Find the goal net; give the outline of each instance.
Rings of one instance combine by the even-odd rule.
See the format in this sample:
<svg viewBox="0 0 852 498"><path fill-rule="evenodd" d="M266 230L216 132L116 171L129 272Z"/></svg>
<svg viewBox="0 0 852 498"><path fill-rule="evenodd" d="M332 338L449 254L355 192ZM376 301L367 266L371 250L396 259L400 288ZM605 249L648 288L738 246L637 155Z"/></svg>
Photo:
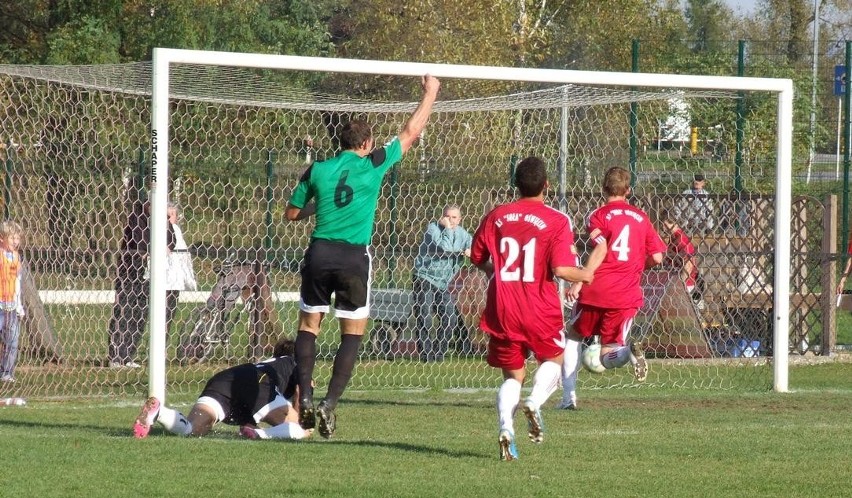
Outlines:
<svg viewBox="0 0 852 498"><path fill-rule="evenodd" d="M515 198L510 179L515 162L531 154L546 159L552 184L547 201L572 216L581 242L585 216L604 201L599 183L606 168L619 164L634 172L633 203L646 210L665 239L664 217L678 223L694 248L700 276L699 290L677 256L642 276L646 300L632 332L648 345L651 365L648 385L695 388L787 389L787 355L818 339L818 331L789 330L791 316L805 325L818 321L819 303L811 292L813 273L797 272L789 247L804 255L813 242L819 210L802 207L791 221L791 83L787 80L536 70L293 57L157 49L153 64L74 67L0 66L0 119L3 123L4 210L25 227L24 255L30 274L27 318L23 325L14 384L0 386L21 395L56 397L197 393L213 371L267 355L275 338L296 335L300 260L309 241L313 222L286 223L282 212L300 175L311 162L337 154L340 126L355 115L369 120L378 144L395 136L416 104L420 76L428 72L442 79L442 91L423 137L384 179L373 240L372 317L351 388L492 388L500 375L484 363L485 339L476 324L484 301L485 277L466 262L450 284L460 324L444 336L436 313L429 337L444 359L421 357L424 347L412 310L412 266L425 230L447 204L461 207L463 227L472 233L487 209ZM167 323L167 201L177 204L198 288L181 292L174 318ZM142 284L129 285L122 258L134 251L121 241L135 210L151 210L151 238ZM336 320L328 316L319 339L318 390L326 384L339 338ZM601 375L580 372L580 388L635 386L628 368ZM705 176L707 196L685 194L697 174ZM131 357L114 357L116 342L130 347Z"/></svg>

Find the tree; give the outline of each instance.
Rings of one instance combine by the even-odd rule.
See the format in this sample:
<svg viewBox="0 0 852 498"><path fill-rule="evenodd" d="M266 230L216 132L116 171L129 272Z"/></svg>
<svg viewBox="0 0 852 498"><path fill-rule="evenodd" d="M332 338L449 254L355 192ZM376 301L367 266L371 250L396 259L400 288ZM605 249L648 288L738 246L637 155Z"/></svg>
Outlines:
<svg viewBox="0 0 852 498"><path fill-rule="evenodd" d="M149 60L153 47L163 47L241 52L274 53L301 55L322 55L328 52L330 45L323 26L325 15L321 2L304 3L293 1L254 0L129 0L124 3L121 23L124 27L123 46L126 57L131 60Z"/></svg>
<svg viewBox="0 0 852 498"><path fill-rule="evenodd" d="M44 61L48 64L107 64L120 62L120 34L109 28L106 22L101 18L86 16L69 21L51 32L47 36L48 50Z"/></svg>
<svg viewBox="0 0 852 498"><path fill-rule="evenodd" d="M697 52L705 52L713 50L713 43L727 38L731 30L733 11L719 0L687 0L684 10L689 33L694 40L693 50Z"/></svg>
<svg viewBox="0 0 852 498"><path fill-rule="evenodd" d="M547 65L553 67L575 69L629 71L631 67L633 40L641 40L641 53L655 55L643 60L656 68L659 64L659 59L679 50L686 35L685 23L678 0L666 0L658 2L649 2L634 0L616 0L605 2L590 0L567 0L551 25L552 34L551 45L547 47ZM649 70L643 65L641 70Z"/></svg>
<svg viewBox="0 0 852 498"><path fill-rule="evenodd" d="M755 27L760 31L751 33L750 38L771 40L777 43L779 51L784 54L788 62L795 65L804 62L810 52L808 41L814 16L812 0L762 0L760 6L755 15ZM759 32L761 36L757 36Z"/></svg>
<svg viewBox="0 0 852 498"><path fill-rule="evenodd" d="M0 62L13 63L36 63L41 60L40 56L45 49L45 42L44 35L47 30L47 20L44 15L43 2L38 0L21 0L14 2L0 2Z"/></svg>
<svg viewBox="0 0 852 498"><path fill-rule="evenodd" d="M324 24L331 9L329 0L308 3L288 0L20 0L0 3L0 61L19 63L90 64L149 60L154 47L163 47L308 55L327 54L330 47Z"/></svg>
<svg viewBox="0 0 852 498"><path fill-rule="evenodd" d="M512 29L513 18L506 8L508 2L496 2L485 0L434 0L430 2L401 3L389 0L353 0L341 5L329 21L329 29L338 57L442 63L458 63L478 65L513 65L517 48ZM354 95L412 99L418 91L410 85L402 84L396 78L348 78L346 82L327 82L326 90ZM442 89L442 98L467 95L466 85L452 85ZM474 84L475 87L491 86L486 83Z"/></svg>

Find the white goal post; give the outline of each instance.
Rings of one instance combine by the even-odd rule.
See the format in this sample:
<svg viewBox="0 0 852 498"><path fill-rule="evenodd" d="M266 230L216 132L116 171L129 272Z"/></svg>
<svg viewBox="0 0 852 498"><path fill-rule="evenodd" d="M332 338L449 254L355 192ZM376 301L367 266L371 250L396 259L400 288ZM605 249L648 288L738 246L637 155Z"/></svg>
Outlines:
<svg viewBox="0 0 852 498"><path fill-rule="evenodd" d="M776 192L776 210L774 233L774 288L771 318L773 331L773 389L785 393L788 389L788 347L789 339L791 235L791 210L793 83L788 79L578 71L360 60L200 51L158 48L153 51L153 78L150 140L151 152L151 215L153 220L165 220L167 213L169 169L170 71L172 64L185 64L319 72L355 73L378 75L421 76L428 73L444 79L444 87L452 85L452 79L489 80L643 88L674 88L732 91L759 91L777 93ZM150 327L149 394L164 399L166 379L166 284L165 279L167 255L165 223L152 223L151 228L151 267L149 320Z"/></svg>

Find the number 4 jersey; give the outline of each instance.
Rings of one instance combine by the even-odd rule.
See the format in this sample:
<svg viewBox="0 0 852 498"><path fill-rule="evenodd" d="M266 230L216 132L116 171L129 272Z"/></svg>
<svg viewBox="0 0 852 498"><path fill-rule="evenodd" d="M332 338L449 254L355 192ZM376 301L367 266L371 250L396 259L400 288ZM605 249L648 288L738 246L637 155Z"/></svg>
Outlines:
<svg viewBox="0 0 852 498"><path fill-rule="evenodd" d="M577 267L579 263L575 248L572 223L566 215L536 200L522 199L515 202L499 206L486 215L475 234L471 251L471 261L478 265L491 260L494 266L494 272L488 286L486 307L480 320L480 328L490 335L506 340L524 342L529 337L550 335L563 328L562 306L552 269L556 267Z"/></svg>
<svg viewBox="0 0 852 498"><path fill-rule="evenodd" d="M644 211L624 201L612 201L592 212L588 222L588 233L593 246L603 243L607 244L608 250L604 260L595 272L593 283L582 286L579 303L601 308L614 309L641 308L643 301L643 294L640 284L647 258L653 254L666 252L666 246L654 228Z"/></svg>

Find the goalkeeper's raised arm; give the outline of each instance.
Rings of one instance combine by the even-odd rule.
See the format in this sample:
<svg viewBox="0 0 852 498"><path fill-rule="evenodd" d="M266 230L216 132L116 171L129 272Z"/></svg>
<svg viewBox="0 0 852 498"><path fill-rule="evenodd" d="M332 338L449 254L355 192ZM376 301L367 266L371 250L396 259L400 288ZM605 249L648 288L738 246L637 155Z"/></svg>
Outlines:
<svg viewBox="0 0 852 498"><path fill-rule="evenodd" d="M440 83L438 79L428 74L422 77L422 95L421 100L418 106L409 118L399 136L400 143L403 153L407 152L422 132L426 125L430 115L440 87Z"/></svg>

